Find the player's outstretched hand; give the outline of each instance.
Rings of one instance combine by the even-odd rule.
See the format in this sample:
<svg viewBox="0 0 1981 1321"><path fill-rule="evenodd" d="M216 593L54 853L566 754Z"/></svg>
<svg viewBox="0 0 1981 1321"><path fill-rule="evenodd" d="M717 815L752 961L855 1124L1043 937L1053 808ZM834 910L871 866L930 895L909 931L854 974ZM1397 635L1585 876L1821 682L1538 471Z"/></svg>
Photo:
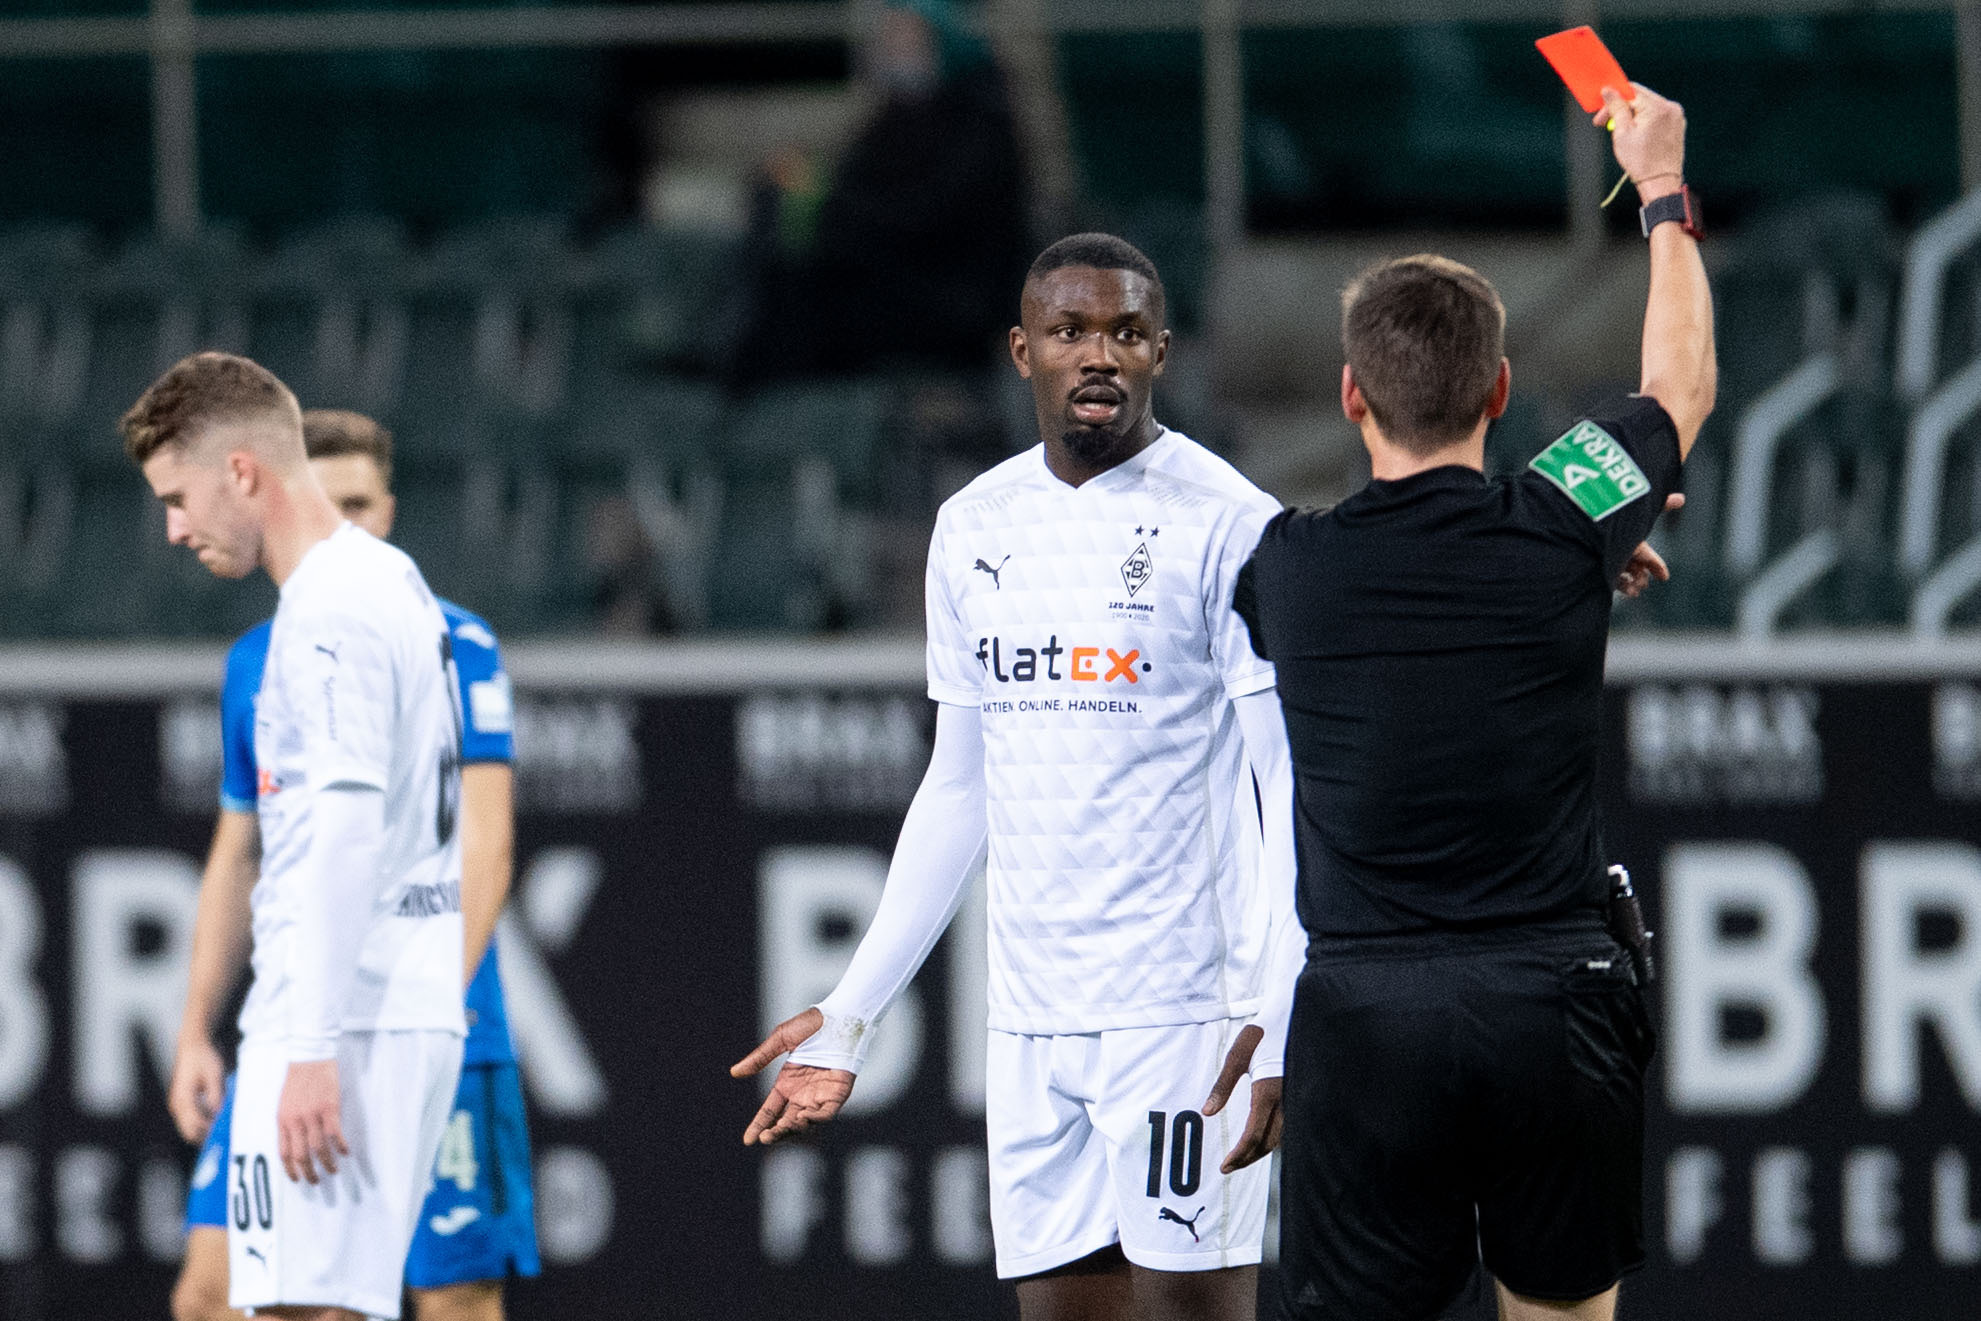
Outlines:
<svg viewBox="0 0 1981 1321"><path fill-rule="evenodd" d="M1612 125L1614 155L1626 173L1641 186L1639 191L1676 192L1683 174L1686 120L1682 106L1642 85L1633 83L1634 96L1626 101L1620 89L1602 88L1604 107L1593 114L1596 125Z"/></svg>
<svg viewBox="0 0 1981 1321"><path fill-rule="evenodd" d="M781 1137L833 1119L850 1095L856 1076L849 1071L785 1063L764 1102L742 1135L744 1144L771 1144ZM779 1056L799 1046L821 1029L825 1020L815 1006L779 1024L756 1049L730 1069L732 1077L743 1078L757 1074Z"/></svg>
<svg viewBox="0 0 1981 1321"><path fill-rule="evenodd" d="M341 1129L340 1081L336 1059L290 1063L278 1104L279 1157L285 1172L292 1181L320 1182L318 1164L326 1176L337 1171L336 1156L351 1154Z"/></svg>
<svg viewBox="0 0 1981 1321"><path fill-rule="evenodd" d="M1670 569L1662 557L1647 541L1639 545L1615 580L1615 590L1628 598L1636 598L1646 590L1652 580L1663 582L1671 579ZM1668 497L1664 511L1670 512L1681 508L1685 502L1685 495L1674 493Z"/></svg>
<svg viewBox="0 0 1981 1321"><path fill-rule="evenodd" d="M1279 1146L1283 1129L1282 1102L1282 1079L1274 1078L1254 1080L1251 1091L1251 1108L1245 1130L1221 1164L1221 1172L1229 1174L1267 1156ZM1249 1071L1252 1057L1264 1034L1260 1026L1247 1024L1229 1050L1221 1072L1202 1108L1205 1116L1215 1115L1223 1109L1240 1079Z"/></svg>
<svg viewBox="0 0 1981 1321"><path fill-rule="evenodd" d="M201 1037L189 1039L182 1037L177 1044L167 1098L168 1110L179 1133L187 1143L198 1144L204 1141L224 1098L225 1078L224 1062L209 1038Z"/></svg>

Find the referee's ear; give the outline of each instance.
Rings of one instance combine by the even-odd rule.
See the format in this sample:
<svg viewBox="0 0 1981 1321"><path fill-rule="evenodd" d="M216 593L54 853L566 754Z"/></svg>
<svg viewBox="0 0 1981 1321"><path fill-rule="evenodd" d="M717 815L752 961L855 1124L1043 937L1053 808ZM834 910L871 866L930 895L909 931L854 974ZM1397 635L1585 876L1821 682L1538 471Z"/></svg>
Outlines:
<svg viewBox="0 0 1981 1321"><path fill-rule="evenodd" d="M1510 397L1510 361L1502 356L1496 378L1485 409L1485 417L1490 420L1501 418L1506 411Z"/></svg>
<svg viewBox="0 0 1981 1321"><path fill-rule="evenodd" d="M1341 404L1344 415L1349 422L1359 428L1370 412L1367 402L1354 378L1352 364L1344 363L1341 381Z"/></svg>

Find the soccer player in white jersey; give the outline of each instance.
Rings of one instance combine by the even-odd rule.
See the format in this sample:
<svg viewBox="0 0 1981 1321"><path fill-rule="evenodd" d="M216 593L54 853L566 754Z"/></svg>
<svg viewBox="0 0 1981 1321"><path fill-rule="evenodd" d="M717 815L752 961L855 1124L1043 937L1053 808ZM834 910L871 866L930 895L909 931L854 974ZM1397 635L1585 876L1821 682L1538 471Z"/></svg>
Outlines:
<svg viewBox="0 0 1981 1321"><path fill-rule="evenodd" d="M871 1033L941 934L988 845L990 961L987 1117L991 1212L999 1276L1015 1279L1023 1321L1223 1321L1253 1317L1271 1163L1257 1160L1276 1144L1285 1014L1305 944L1292 911L1291 779L1272 667L1254 656L1231 604L1235 578L1279 505L1214 454L1154 421L1151 395L1168 350L1162 283L1146 256L1112 235L1078 235L1052 245L1032 265L1010 346L1015 366L1032 384L1042 444L986 472L941 508L927 570L929 695L939 704L932 763L907 815L879 910L840 984L825 1001L785 1022L731 1072L746 1076L792 1049L744 1140L770 1142L833 1116L849 1094ZM1250 1061L1251 1113L1242 1132L1223 1106Z"/></svg>
<svg viewBox="0 0 1981 1321"><path fill-rule="evenodd" d="M261 1314L301 1318L398 1317L403 1266L462 1062L462 941L459 818L461 715L445 620L411 559L342 519L307 466L300 411L292 392L258 364L229 354L199 353L167 370L121 420L127 450L166 509L168 536L225 579L263 568L281 589L255 719L261 873L252 893L252 983L243 1013L228 1178L230 1304Z"/></svg>

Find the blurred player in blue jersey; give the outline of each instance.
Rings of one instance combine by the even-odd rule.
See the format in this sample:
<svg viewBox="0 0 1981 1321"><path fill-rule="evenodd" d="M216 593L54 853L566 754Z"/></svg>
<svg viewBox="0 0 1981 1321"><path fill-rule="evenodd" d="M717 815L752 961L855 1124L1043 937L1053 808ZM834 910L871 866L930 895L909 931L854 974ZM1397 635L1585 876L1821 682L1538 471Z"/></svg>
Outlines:
<svg viewBox="0 0 1981 1321"><path fill-rule="evenodd" d="M466 968L477 968L465 994L468 1031L458 1091L405 1268L418 1321L502 1321L502 1280L538 1274L530 1159L520 1080L507 1025L492 934L512 878L513 786L510 690L495 638L483 620L444 601L465 714L462 748L463 909ZM171 1301L174 1321L217 1321L242 1315L228 1308L227 1161L233 1084L212 1038L218 1016L245 963L249 941L249 895L258 874L257 775L253 749L254 712L271 630L264 622L238 640L228 655L222 705L224 755L219 818L202 882L188 990L169 1092L170 1113L187 1141L204 1142L191 1182L186 1255ZM304 414L305 443L316 478L347 519L381 539L389 533L393 517L390 434L361 414L314 409Z"/></svg>

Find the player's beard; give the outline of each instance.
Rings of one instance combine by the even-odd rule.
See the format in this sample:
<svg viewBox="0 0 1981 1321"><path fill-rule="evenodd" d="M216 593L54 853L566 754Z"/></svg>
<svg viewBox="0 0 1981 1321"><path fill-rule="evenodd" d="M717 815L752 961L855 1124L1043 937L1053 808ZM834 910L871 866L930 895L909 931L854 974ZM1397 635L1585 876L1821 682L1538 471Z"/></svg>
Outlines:
<svg viewBox="0 0 1981 1321"><path fill-rule="evenodd" d="M1077 460L1089 464L1104 461L1123 449L1133 429L1125 408L1113 423L1100 427L1077 425L1067 427L1062 434L1062 441L1068 452Z"/></svg>

